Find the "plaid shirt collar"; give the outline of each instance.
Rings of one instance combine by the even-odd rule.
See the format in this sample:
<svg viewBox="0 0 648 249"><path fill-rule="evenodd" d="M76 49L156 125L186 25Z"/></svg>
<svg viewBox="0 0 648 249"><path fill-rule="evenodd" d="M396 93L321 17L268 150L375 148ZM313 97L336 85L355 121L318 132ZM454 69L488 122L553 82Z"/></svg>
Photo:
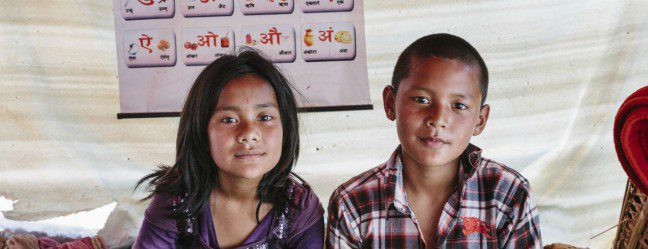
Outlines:
<svg viewBox="0 0 648 249"><path fill-rule="evenodd" d="M392 207L402 213L409 213L409 208L403 182L403 167L401 157L401 147L400 144L393 153L387 163L388 172L390 173L389 180L389 192L394 193L388 196L388 201L389 205L386 205L387 210ZM460 189L469 178L472 177L478 168L481 157L482 150L478 147L472 144L469 144L465 151L460 155L458 176L460 180L458 188ZM461 194L464 191L460 191Z"/></svg>

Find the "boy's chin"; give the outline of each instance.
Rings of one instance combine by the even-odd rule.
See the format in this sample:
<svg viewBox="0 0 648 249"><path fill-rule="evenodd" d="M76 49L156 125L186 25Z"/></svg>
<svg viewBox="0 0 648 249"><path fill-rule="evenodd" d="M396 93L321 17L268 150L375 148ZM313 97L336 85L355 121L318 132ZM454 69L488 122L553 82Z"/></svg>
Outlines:
<svg viewBox="0 0 648 249"><path fill-rule="evenodd" d="M447 166L454 163L458 159L459 155L453 156L455 155L448 155L450 151L444 150L440 151L432 150L432 151L424 149L419 149L409 153L406 152L413 161L420 166L428 167L432 167Z"/></svg>
<svg viewBox="0 0 648 249"><path fill-rule="evenodd" d="M445 158L437 158L429 159L431 158L426 158L426 160L421 162L420 165L424 167L439 167L450 166L454 166L457 165L452 162L456 161L456 160Z"/></svg>

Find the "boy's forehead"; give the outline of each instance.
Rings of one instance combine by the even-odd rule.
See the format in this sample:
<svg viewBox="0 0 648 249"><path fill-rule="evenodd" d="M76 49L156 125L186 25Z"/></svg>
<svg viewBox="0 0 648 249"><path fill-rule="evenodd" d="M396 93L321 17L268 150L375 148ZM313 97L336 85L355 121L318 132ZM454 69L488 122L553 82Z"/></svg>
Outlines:
<svg viewBox="0 0 648 249"><path fill-rule="evenodd" d="M428 72L430 69L430 67L451 67L465 72L471 74L479 74L479 70L478 66L473 63L466 62L462 60L458 59L449 58L434 56L424 58L416 57L412 57L410 64L410 70L409 75L416 72Z"/></svg>
<svg viewBox="0 0 648 249"><path fill-rule="evenodd" d="M412 58L409 70L408 76L401 81L399 88L403 88L403 84L412 84L404 88L421 88L436 86L454 86L452 87L468 86L475 96L481 95L480 84L480 75L479 66L456 59L445 58L433 56L426 58ZM441 84L450 82L455 84ZM470 83L468 84L461 84L463 83Z"/></svg>

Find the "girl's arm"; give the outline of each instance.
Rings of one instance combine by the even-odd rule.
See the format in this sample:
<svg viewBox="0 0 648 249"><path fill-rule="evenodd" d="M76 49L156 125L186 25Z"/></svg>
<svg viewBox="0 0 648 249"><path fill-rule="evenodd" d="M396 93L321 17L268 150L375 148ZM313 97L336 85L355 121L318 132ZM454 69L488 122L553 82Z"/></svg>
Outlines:
<svg viewBox="0 0 648 249"><path fill-rule="evenodd" d="M324 244L324 221L323 216L315 223L310 227L305 230L300 234L296 236L291 240L287 246L287 248L305 248L322 249Z"/></svg>
<svg viewBox="0 0 648 249"><path fill-rule="evenodd" d="M132 248L134 249L161 248L175 248L175 242L178 238L177 233L171 232L160 228L152 224L145 218L140 230L139 234Z"/></svg>
<svg viewBox="0 0 648 249"><path fill-rule="evenodd" d="M322 249L324 245L324 210L319 200L310 187L297 185L295 191L300 209L292 220L291 234L286 244L286 248L313 248Z"/></svg>
<svg viewBox="0 0 648 249"><path fill-rule="evenodd" d="M141 227L140 231L133 248L137 249L142 248L175 248L175 243L178 239L177 224L175 219L171 217L172 211L172 198L166 195L156 195L152 199L145 213L145 217Z"/></svg>

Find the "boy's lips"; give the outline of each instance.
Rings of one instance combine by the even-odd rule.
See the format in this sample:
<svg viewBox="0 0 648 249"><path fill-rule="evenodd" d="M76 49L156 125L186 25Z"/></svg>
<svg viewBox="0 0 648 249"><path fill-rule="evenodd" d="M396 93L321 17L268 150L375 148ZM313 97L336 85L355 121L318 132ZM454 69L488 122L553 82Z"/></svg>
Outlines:
<svg viewBox="0 0 648 249"><path fill-rule="evenodd" d="M448 142L440 138L436 137L418 137L419 141L420 141L425 145L429 147L440 147L448 144Z"/></svg>

